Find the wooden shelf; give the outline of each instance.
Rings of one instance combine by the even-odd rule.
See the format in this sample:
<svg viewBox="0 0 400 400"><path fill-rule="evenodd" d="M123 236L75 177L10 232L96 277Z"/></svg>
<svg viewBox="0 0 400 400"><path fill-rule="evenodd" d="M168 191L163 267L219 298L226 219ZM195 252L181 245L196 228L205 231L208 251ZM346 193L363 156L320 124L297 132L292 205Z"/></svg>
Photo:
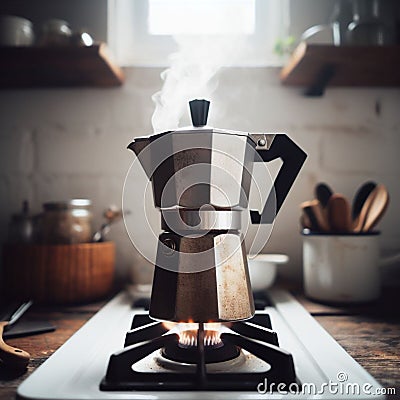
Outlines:
<svg viewBox="0 0 400 400"><path fill-rule="evenodd" d="M121 69L112 61L105 43L101 43L88 47L69 46L61 47L0 47L0 88L58 87L89 86L107 87L120 86L124 80L124 75Z"/></svg>
<svg viewBox="0 0 400 400"><path fill-rule="evenodd" d="M304 86L308 88L305 94L312 95L321 95L327 85L338 86L362 86L369 87L374 86L391 87L400 86L400 46L343 46L321 45L301 43L294 51L288 63L281 71L281 81L284 85L299 86Z"/></svg>

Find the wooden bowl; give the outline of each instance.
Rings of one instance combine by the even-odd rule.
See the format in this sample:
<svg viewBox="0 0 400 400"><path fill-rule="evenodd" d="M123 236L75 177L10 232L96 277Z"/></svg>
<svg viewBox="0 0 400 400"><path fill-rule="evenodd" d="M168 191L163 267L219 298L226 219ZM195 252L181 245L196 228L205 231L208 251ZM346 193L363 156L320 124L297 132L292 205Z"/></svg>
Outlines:
<svg viewBox="0 0 400 400"><path fill-rule="evenodd" d="M36 302L48 304L69 304L86 302L102 298L110 292L113 284L115 257L115 246L113 242L104 242L100 243L89 243L65 245L32 245L16 244L3 246L3 291L8 299L32 299Z"/></svg>

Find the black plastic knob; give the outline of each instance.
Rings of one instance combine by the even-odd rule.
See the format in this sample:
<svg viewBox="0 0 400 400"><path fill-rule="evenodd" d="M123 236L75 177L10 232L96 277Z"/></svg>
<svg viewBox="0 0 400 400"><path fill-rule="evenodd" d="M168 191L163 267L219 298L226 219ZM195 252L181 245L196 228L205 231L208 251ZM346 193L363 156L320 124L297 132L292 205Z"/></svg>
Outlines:
<svg viewBox="0 0 400 400"><path fill-rule="evenodd" d="M209 101L202 99L196 99L189 102L190 109L192 121L193 126L198 127L204 126L207 125L208 114L210 103Z"/></svg>

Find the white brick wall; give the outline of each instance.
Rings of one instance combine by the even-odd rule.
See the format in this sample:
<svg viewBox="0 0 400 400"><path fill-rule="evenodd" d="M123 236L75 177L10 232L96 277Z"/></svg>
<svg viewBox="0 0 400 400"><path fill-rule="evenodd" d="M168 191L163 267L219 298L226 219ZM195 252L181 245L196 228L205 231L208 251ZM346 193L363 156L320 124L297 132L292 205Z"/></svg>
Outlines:
<svg viewBox="0 0 400 400"><path fill-rule="evenodd" d="M373 179L386 184L391 194L391 205L385 218L380 225L382 232L382 248L387 250L400 248L400 224L397 206L400 202L400 165L399 161L400 141L400 89L328 89L323 98L306 98L301 96L301 90L279 86L277 69L227 69L222 72L217 92L213 96L209 124L219 127L250 131L286 131L309 155L306 165L278 218L267 251L289 253L291 261L289 266L282 269L283 273L298 276L301 270L301 240L298 232L299 202L311 198L314 184L323 179L338 191L350 196L364 180ZM136 68L127 70L127 83L120 89L0 90L0 239L4 240L10 213L18 210L23 199L28 199L37 212L44 201L77 197L91 197L95 202L96 226L100 225L102 209L110 203L120 204L124 177L134 155L125 148L134 136L151 133L150 121L153 109L151 95L160 89L159 69ZM121 274L131 265L142 262L128 240L122 224L114 229L112 236L118 243L118 266ZM381 107L380 115L376 114L375 107L377 100ZM190 119L186 115L181 124L188 124Z"/></svg>
<svg viewBox="0 0 400 400"><path fill-rule="evenodd" d="M9 173L19 173L27 175L33 173L34 151L33 133L28 130L7 128L3 128L0 137L0 147L3 151L0 160L0 170Z"/></svg>

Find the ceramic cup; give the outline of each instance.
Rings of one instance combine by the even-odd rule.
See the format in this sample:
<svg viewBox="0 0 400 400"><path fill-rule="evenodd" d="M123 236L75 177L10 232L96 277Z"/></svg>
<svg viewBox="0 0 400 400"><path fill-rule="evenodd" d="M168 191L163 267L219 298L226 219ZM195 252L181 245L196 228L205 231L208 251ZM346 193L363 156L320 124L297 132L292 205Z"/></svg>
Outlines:
<svg viewBox="0 0 400 400"><path fill-rule="evenodd" d="M303 267L304 287L306 295L311 298L327 302L342 303L352 303L373 301L379 297L381 285L379 266L379 232L371 232L373 233L341 235L313 233L303 233Z"/></svg>

